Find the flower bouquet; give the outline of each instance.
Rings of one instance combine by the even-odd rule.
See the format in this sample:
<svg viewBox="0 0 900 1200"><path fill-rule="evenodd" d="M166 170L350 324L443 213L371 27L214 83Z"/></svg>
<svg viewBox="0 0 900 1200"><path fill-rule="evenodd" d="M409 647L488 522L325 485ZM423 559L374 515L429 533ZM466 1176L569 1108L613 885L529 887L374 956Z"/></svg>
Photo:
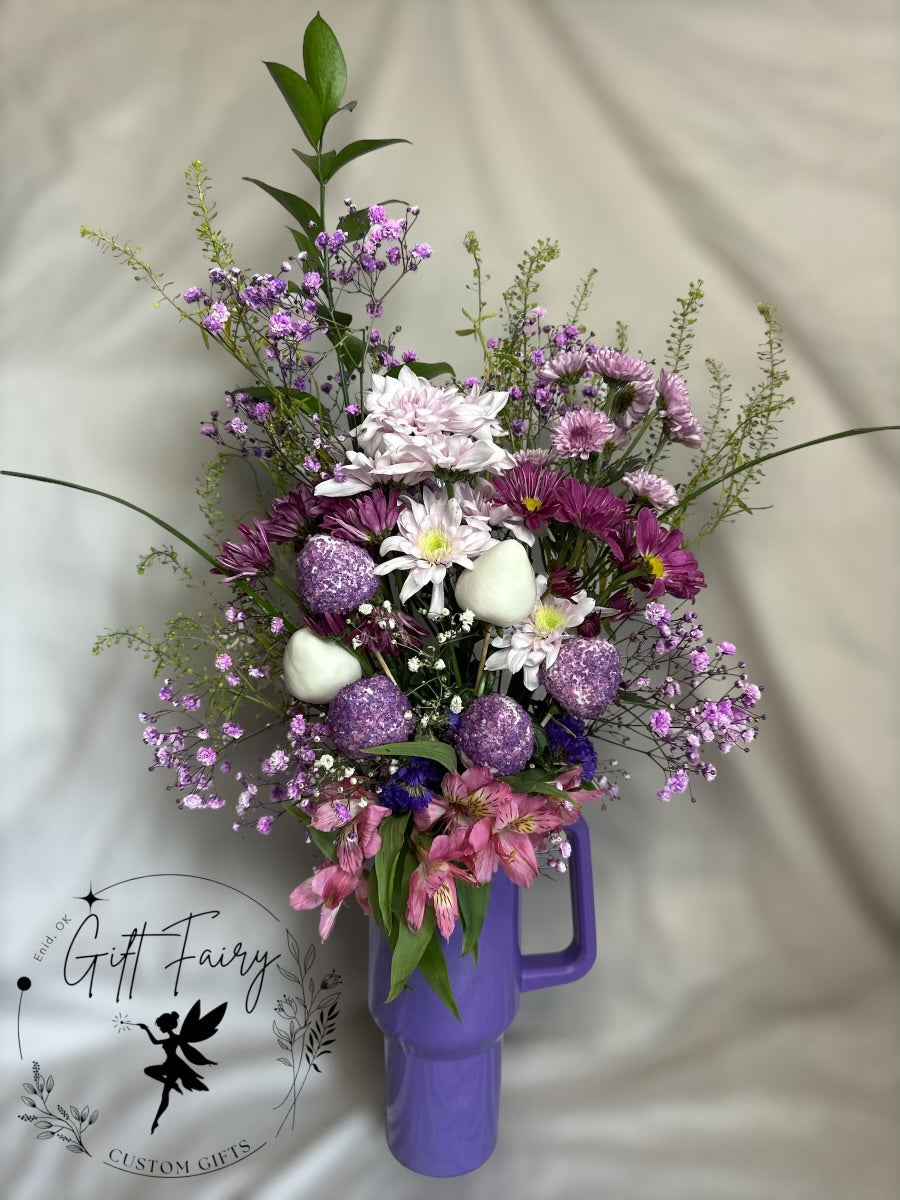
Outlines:
<svg viewBox="0 0 900 1200"><path fill-rule="evenodd" d="M689 397L687 375L703 286L694 282L677 302L662 366L629 353L627 327L596 334L585 321L594 273L581 279L567 313L553 316L539 303L540 274L559 256L555 241L540 240L525 253L496 310L486 296L481 247L474 232L464 238L473 274L458 345L478 351L478 372L467 376L449 361L424 362L402 345L386 304L395 287L432 268L432 247L418 235L419 208L401 201L332 204L330 182L351 161L404 139L364 139L326 150L326 133L356 105L345 101L346 65L334 33L318 15L304 33L303 73L276 62L266 64L309 146L294 154L314 179L314 201L254 179L291 217L292 250L276 271L247 271L221 230L202 163L187 169L188 197L209 269L205 278L177 294L131 244L88 228L82 234L111 252L240 366L241 379L199 429L216 450L197 492L209 547L145 513L207 564L199 572L170 545L153 548L139 566L167 565L211 601L204 616L177 613L157 640L138 627L102 634L95 650L123 642L152 656L162 681L158 704L140 715L143 739L181 809L233 808L235 830L300 824L324 861L289 894L294 909L320 909L319 930L327 938L344 903L356 902L372 919L381 1014L424 983L450 1022L471 1019L460 1000L479 957L503 958L503 937L485 934L495 907L515 918L518 889L569 869L583 804L607 805L627 777L616 759L623 747L646 754L660 769L659 799L666 802L716 778L720 756L751 748L760 730L762 690L729 640L706 629L693 604L705 583L694 549L703 536L745 511L766 460L802 447L774 450L779 421L789 404L778 322L762 304L761 378L739 405L723 365L707 361L709 403L700 420ZM259 507L234 530L219 508L220 487L234 468L253 471ZM508 1024L518 993L501 1006ZM503 1029L482 1036L496 1048Z"/></svg>

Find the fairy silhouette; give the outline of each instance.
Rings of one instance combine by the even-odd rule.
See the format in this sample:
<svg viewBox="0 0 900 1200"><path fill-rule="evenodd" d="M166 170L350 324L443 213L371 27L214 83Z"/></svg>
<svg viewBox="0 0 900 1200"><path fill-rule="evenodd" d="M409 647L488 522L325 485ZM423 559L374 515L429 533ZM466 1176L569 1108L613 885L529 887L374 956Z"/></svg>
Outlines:
<svg viewBox="0 0 900 1200"><path fill-rule="evenodd" d="M183 1095L182 1088L187 1091L209 1091L201 1075L179 1056L179 1049L191 1063L204 1066L218 1065L193 1048L192 1044L209 1039L216 1033L227 1005L223 1003L204 1015L200 1016L200 1002L196 1001L184 1019L179 1033L175 1032L179 1018L178 1012L163 1013L156 1020L156 1025L166 1037L156 1038L146 1024L136 1023L147 1033L152 1043L165 1047L165 1062L145 1067L144 1074L163 1084L162 1098L151 1128L151 1134L156 1130L161 1116L168 1106L171 1090Z"/></svg>

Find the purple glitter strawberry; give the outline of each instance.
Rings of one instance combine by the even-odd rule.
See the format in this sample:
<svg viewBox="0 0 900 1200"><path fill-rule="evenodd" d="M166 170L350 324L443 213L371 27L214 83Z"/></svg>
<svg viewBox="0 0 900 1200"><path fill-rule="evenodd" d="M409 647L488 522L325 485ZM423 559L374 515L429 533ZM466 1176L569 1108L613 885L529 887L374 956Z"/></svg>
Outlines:
<svg viewBox="0 0 900 1200"><path fill-rule="evenodd" d="M351 757L372 746L408 741L415 727L415 721L409 700L396 684L383 675L375 675L349 684L342 688L333 699L328 710L328 723L332 740L337 747Z"/></svg>
<svg viewBox="0 0 900 1200"><path fill-rule="evenodd" d="M620 654L609 641L598 638L569 637L562 642L557 657L551 666L542 665L539 675L540 682L566 711L584 720L590 720L602 714L615 700L622 677Z"/></svg>
<svg viewBox="0 0 900 1200"><path fill-rule="evenodd" d="M297 575L299 592L304 603L312 613L345 613L370 600L378 585L373 560L362 546L328 535L315 535L309 539L297 559Z"/></svg>
<svg viewBox="0 0 900 1200"><path fill-rule="evenodd" d="M531 758L534 746L534 730L530 717L519 704L507 696L496 692L476 699L461 715L456 738L456 749L473 764L488 767L503 775L512 775L522 770Z"/></svg>

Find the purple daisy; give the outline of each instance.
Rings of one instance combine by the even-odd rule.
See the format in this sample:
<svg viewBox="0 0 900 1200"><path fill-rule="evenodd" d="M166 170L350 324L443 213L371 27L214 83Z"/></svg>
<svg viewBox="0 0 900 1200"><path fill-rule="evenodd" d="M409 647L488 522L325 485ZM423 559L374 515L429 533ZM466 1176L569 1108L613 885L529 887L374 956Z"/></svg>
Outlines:
<svg viewBox="0 0 900 1200"><path fill-rule="evenodd" d="M224 541L220 555L215 559L219 566L212 568L213 573L222 574L228 583L240 578L253 579L268 569L272 564L272 556L267 537L267 529L265 523L255 519L253 528L241 522L237 527L244 540L242 543Z"/></svg>
<svg viewBox="0 0 900 1200"><path fill-rule="evenodd" d="M632 492L635 496L645 499L658 508L663 509L671 507L677 503L677 494L673 485L663 478L652 473L642 468L636 471L624 475L621 480Z"/></svg>
<svg viewBox="0 0 900 1200"><path fill-rule="evenodd" d="M684 444L692 448L698 448L702 441L702 428L692 412L686 383L680 376L662 369L660 373L657 388L665 426L670 440Z"/></svg>
<svg viewBox="0 0 900 1200"><path fill-rule="evenodd" d="M275 499L265 522L269 540L276 543L289 542L302 537L315 519L327 511L330 506L327 501L315 495L311 486L303 481L299 481L286 497Z"/></svg>
<svg viewBox="0 0 900 1200"><path fill-rule="evenodd" d="M552 440L553 446L559 456L563 458L587 460L591 454L601 451L615 435L616 427L604 413L592 411L588 409L573 409L560 418L556 425Z"/></svg>
<svg viewBox="0 0 900 1200"><path fill-rule="evenodd" d="M555 356L548 362L541 366L537 373L537 378L545 382L574 383L584 376L589 357L588 353L582 349L566 350Z"/></svg>
<svg viewBox="0 0 900 1200"><path fill-rule="evenodd" d="M539 529L556 516L559 508L557 496L564 478L556 472L530 462L517 465L493 482L495 492L514 514L521 517L526 527L531 530Z"/></svg>
<svg viewBox="0 0 900 1200"><path fill-rule="evenodd" d="M627 503L602 486L585 484L573 477L563 481L558 490L558 512L555 519L588 531L600 539L608 540L614 531L622 525L630 514L630 509Z"/></svg>
<svg viewBox="0 0 900 1200"><path fill-rule="evenodd" d="M611 413L617 432L614 440L617 445L624 445L629 439L632 431L650 411L655 400L656 392L652 368L646 362L621 353L610 346L598 350L589 357L588 370L594 374L601 375L609 386Z"/></svg>
<svg viewBox="0 0 900 1200"><path fill-rule="evenodd" d="M380 489L374 489L368 493L336 500L323 520L323 530L356 542L367 544L379 544L393 532L402 509L401 493L393 488L386 492Z"/></svg>
<svg viewBox="0 0 900 1200"><path fill-rule="evenodd" d="M582 587L582 579L581 574L578 570L558 564L550 567L548 574L548 592L558 597L571 600Z"/></svg>

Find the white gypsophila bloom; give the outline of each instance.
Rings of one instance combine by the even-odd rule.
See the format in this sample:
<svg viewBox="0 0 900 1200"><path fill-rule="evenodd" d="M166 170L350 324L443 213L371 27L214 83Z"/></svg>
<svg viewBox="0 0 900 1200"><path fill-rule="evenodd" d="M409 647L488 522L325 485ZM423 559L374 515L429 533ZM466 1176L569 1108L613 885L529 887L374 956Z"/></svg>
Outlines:
<svg viewBox="0 0 900 1200"><path fill-rule="evenodd" d="M533 692L539 685L539 670L542 664L550 666L555 662L561 643L571 629L576 628L595 607L595 602L582 589L571 600L554 596L546 591L546 577L537 576L538 598L530 614L505 634L492 640L491 644L496 650L486 659L485 670L506 670L513 674L522 670L525 686Z"/></svg>
<svg viewBox="0 0 900 1200"><path fill-rule="evenodd" d="M390 536L381 543L381 555L399 551L399 557L377 564L376 574L383 575L397 569L409 572L400 593L400 601L404 602L430 583L432 592L429 616L439 615L444 606L444 584L448 567L454 565L471 568L477 558L494 544L487 529L481 524L471 525L464 518L459 504L449 498L442 488L434 492L424 489L421 503L404 496L407 506L398 519L399 533Z"/></svg>

